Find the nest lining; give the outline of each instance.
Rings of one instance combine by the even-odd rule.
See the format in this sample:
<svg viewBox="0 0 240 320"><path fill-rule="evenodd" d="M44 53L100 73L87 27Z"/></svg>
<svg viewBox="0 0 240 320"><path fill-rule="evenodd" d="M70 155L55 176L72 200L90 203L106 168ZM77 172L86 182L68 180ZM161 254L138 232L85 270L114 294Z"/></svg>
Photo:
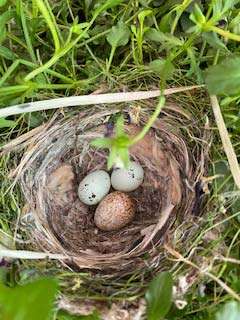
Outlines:
<svg viewBox="0 0 240 320"><path fill-rule="evenodd" d="M112 232L98 230L94 224L93 219L94 212L96 207L88 207L82 204L77 196L77 187L80 180L89 172L96 169L106 169L106 162L107 152L89 147L89 143L93 138L105 135L107 131L106 126L110 116L119 111L96 107L91 113L81 112L70 119L53 118L42 130L21 145L28 146L15 173L20 180L21 187L29 208L35 220L35 224L31 232L31 236L35 244L36 248L53 253L66 253L66 263L76 268L86 268L107 273L116 273L129 271L160 261L158 249L164 241L164 236L168 230L175 227L189 217L197 213L199 200L196 188L200 182L205 170L204 163L206 156L208 143L205 134L205 130L200 130L197 126L193 129L191 125L195 120L176 105L170 103L144 139L130 149L131 158L141 163L144 168L145 177L143 185L129 194L137 201L137 212L134 220L121 230ZM135 136L147 120L151 101L141 111L139 122L127 124L125 128L130 136ZM191 136L197 135L198 141L194 148L183 133L192 131ZM129 115L129 108L123 111Z"/></svg>

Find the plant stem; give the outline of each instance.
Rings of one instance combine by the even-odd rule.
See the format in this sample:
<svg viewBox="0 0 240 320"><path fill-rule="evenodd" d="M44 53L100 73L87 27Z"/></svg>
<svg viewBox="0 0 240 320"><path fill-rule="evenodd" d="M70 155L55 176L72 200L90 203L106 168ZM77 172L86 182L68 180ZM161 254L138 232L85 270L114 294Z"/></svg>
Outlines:
<svg viewBox="0 0 240 320"><path fill-rule="evenodd" d="M238 41L240 42L240 35L235 34L228 31L215 26L211 26L209 30L215 32L228 39L229 39L233 40Z"/></svg>
<svg viewBox="0 0 240 320"><path fill-rule="evenodd" d="M24 81L28 81L35 77L36 76L40 73L44 72L47 69L51 67L54 63L58 61L58 59L64 55L63 50L61 51L59 51L58 54L54 54L52 58L49 60L43 65L34 70L27 75L24 79Z"/></svg>
<svg viewBox="0 0 240 320"><path fill-rule="evenodd" d="M40 73L44 72L45 70L49 68L54 64L63 56L76 45L79 40L86 34L93 22L93 20L86 29L74 40L65 46L53 55L52 58L43 65L29 73L24 79L25 81L29 81L30 80Z"/></svg>
<svg viewBox="0 0 240 320"><path fill-rule="evenodd" d="M7 70L8 71L5 71L1 79L0 80L0 88L2 85L17 67L19 64L19 60L15 60L17 61L14 61L11 65Z"/></svg>
<svg viewBox="0 0 240 320"><path fill-rule="evenodd" d="M28 49L24 41L23 41L18 37L10 32L7 32L7 37L11 40L15 42L21 46L23 46L21 47L27 50Z"/></svg>
<svg viewBox="0 0 240 320"><path fill-rule="evenodd" d="M14 85L16 86L5 87L1 88L0 91L0 95L3 94L16 94L14 93L25 91L29 89L29 85Z"/></svg>
<svg viewBox="0 0 240 320"><path fill-rule="evenodd" d="M40 73L44 72L47 68L49 68L54 64L63 56L77 44L80 39L84 37L93 24L96 19L101 12L102 11L96 11L89 23L89 25L84 30L76 39L71 42L67 44L61 49L57 31L49 13L43 1L41 0L36 0L36 2L44 17L48 24L53 36L55 45L55 52L52 58L43 65L29 73L23 80L28 81Z"/></svg>
<svg viewBox="0 0 240 320"><path fill-rule="evenodd" d="M109 58L107 62L106 70L107 72L108 73L110 69L112 62L115 52L116 48L115 46L112 46Z"/></svg>
<svg viewBox="0 0 240 320"><path fill-rule="evenodd" d="M184 0L183 3L180 4L173 10L176 11L176 15L173 22L171 29L171 34L173 35L178 24L179 20L181 17L183 13L186 9L192 2L194 0Z"/></svg>
<svg viewBox="0 0 240 320"><path fill-rule="evenodd" d="M213 274L206 270L200 267L188 259L183 257L180 253L171 248L168 244L164 244L165 249L171 254L178 259L176 260L179 261L191 266L192 267L197 270L198 270L199 274L204 276L204 275L208 277L219 284L226 292L238 301L240 302L240 296L232 289L221 280Z"/></svg>
<svg viewBox="0 0 240 320"><path fill-rule="evenodd" d="M203 58L204 51L206 47L207 42L206 41L205 39L203 43L204 44L202 44L199 56L199 60L198 65L199 66L202 61L202 56Z"/></svg>
<svg viewBox="0 0 240 320"><path fill-rule="evenodd" d="M138 61L139 61L138 63L142 65L143 63L143 53L142 49L143 43L143 27L141 24L140 29L140 33L138 30L137 33L138 36L137 37L138 53Z"/></svg>
<svg viewBox="0 0 240 320"><path fill-rule="evenodd" d="M34 89L32 90L50 89L55 90L70 89L74 87L74 84L45 84L29 83L31 84L22 85L8 86L0 88L0 95L4 94L6 95L10 94L14 94L18 92L22 92L24 91Z"/></svg>
<svg viewBox="0 0 240 320"><path fill-rule="evenodd" d="M216 65L218 61L219 57L220 51L218 48L217 50L214 58L213 65Z"/></svg>
<svg viewBox="0 0 240 320"><path fill-rule="evenodd" d="M33 18L37 18L38 12L38 7L36 1L38 0L32 0L32 14Z"/></svg>
<svg viewBox="0 0 240 320"><path fill-rule="evenodd" d="M60 48L60 42L56 28L56 21L53 21L54 17L52 15L52 18L43 0L36 0L36 3L44 18L52 34L53 39L55 48L55 52L57 52Z"/></svg>
<svg viewBox="0 0 240 320"><path fill-rule="evenodd" d="M20 1L20 11L21 21L23 29L24 35L26 42L29 54L32 60L32 61L36 63L37 61L34 51L29 34L27 26L26 19L23 7L22 1Z"/></svg>
<svg viewBox="0 0 240 320"><path fill-rule="evenodd" d="M3 76L0 80L0 88L7 79L14 71L18 66L20 64L26 65L27 66L31 68L37 68L37 64L31 62L23 59L17 59L19 60L15 60L5 72ZM67 83L73 83L75 82L71 79L55 71L50 69L46 69L45 72L60 79L61 79Z"/></svg>
<svg viewBox="0 0 240 320"><path fill-rule="evenodd" d="M144 127L142 131L131 141L130 146L133 145L142 139L147 133L154 123L161 111L165 103L165 97L162 95L161 94L159 101L159 102L154 112L150 118L149 119L147 123Z"/></svg>

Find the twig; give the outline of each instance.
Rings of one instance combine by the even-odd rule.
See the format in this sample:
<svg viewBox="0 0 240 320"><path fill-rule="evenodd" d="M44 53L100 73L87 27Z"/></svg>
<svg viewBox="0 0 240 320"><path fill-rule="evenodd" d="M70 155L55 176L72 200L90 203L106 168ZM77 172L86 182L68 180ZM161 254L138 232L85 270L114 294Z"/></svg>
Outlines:
<svg viewBox="0 0 240 320"><path fill-rule="evenodd" d="M112 93L91 95L75 96L39 101L26 103L12 106L4 108L0 111L0 117L5 117L18 114L37 111L67 107L71 107L75 106L101 104L105 103L108 104L113 103L128 102L136 100L140 100L152 98L160 96L161 92L160 90L153 90L151 91L142 91L130 92ZM196 86L191 86L172 88L164 90L164 95L170 95L175 93L187 91L203 87L204 86L198 85L194 85Z"/></svg>
<svg viewBox="0 0 240 320"><path fill-rule="evenodd" d="M231 172L234 179L235 183L240 190L240 169L237 158L236 154L233 147L230 139L228 133L223 117L221 111L217 98L215 95L210 96L213 111L217 125L222 142L224 150L226 154Z"/></svg>
<svg viewBox="0 0 240 320"><path fill-rule="evenodd" d="M206 271L202 273L207 276L216 282L229 294L235 299L240 302L240 296L233 290L221 280L211 273Z"/></svg>
<svg viewBox="0 0 240 320"><path fill-rule="evenodd" d="M239 264L240 266L240 260L234 259L235 258L230 258L222 256L218 256L220 257L216 257L215 260L218 260L231 263L235 264Z"/></svg>
<svg viewBox="0 0 240 320"><path fill-rule="evenodd" d="M172 255L177 258L180 262L184 262L185 264L189 265L197 270L198 270L199 274L201 274L207 276L216 282L229 294L234 298L240 302L240 296L233 290L221 280L211 273L204 269L197 266L196 264L189 260L183 257L180 253L176 251L165 243L164 246L167 251Z"/></svg>

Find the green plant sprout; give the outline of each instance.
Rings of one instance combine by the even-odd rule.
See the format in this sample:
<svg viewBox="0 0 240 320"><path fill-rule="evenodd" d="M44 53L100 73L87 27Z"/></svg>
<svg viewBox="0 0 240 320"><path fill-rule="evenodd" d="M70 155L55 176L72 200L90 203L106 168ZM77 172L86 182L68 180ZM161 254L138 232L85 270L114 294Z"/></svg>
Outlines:
<svg viewBox="0 0 240 320"><path fill-rule="evenodd" d="M139 27L134 26L136 25L131 25L132 36L133 56L134 60L136 64L143 64L143 50L144 34L148 31L149 27L145 27L144 25L144 21L146 17L152 14L152 10L151 10L147 9L149 10L144 10L139 13L138 16ZM135 49L134 44L136 40L137 45L137 49Z"/></svg>
<svg viewBox="0 0 240 320"><path fill-rule="evenodd" d="M109 171L114 165L121 167L128 167L130 161L129 156L129 148L133 145L140 141L146 135L159 115L165 103L165 97L161 94L159 101L155 110L141 131L134 138L130 137L125 133L124 128L124 119L123 115L120 115L117 120L115 126L115 133L114 137L107 137L97 138L91 142L91 145L100 148L109 149L109 153L107 165Z"/></svg>
<svg viewBox="0 0 240 320"><path fill-rule="evenodd" d="M115 26L113 26L111 30L106 39L111 46L111 50L109 58L107 62L107 72L109 72L116 49L120 46L124 46L128 43L130 35L130 33L129 29L126 24L122 23L124 22L120 22Z"/></svg>

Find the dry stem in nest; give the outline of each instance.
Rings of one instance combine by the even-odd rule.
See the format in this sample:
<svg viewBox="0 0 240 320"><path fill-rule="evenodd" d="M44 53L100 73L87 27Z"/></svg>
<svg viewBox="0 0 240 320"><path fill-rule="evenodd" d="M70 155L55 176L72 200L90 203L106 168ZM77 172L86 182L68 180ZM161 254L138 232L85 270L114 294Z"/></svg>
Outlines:
<svg viewBox="0 0 240 320"><path fill-rule="evenodd" d="M135 191L130 193L137 203L137 213L134 220L120 231L102 231L96 228L93 219L95 207L88 207L80 202L77 196L77 187L80 180L89 172L96 169L106 169L106 151L97 150L89 146L89 142L93 139L106 134L106 125L111 115L119 111L96 106L86 113L82 112L69 119L56 117L31 136L19 137L15 144L19 147L27 147L19 165L15 172L16 179L20 179L20 185L31 213L35 219L35 224L31 234L36 247L51 253L62 253L66 255L65 263L74 267L91 269L109 275L123 274L137 268L141 268L154 262L159 254L159 249L163 243L166 233L191 216L199 214L199 204L201 199L200 184L205 171L204 162L208 148L207 130L198 127L198 121L174 104L169 104L144 139L132 147L130 151L131 157L141 163L144 168L145 176L144 183ZM147 120L147 116L153 105L149 100L141 110L139 120L131 109L130 114L134 122L125 126L126 130L130 136L135 136ZM129 113L129 109L125 109L124 113Z"/></svg>

